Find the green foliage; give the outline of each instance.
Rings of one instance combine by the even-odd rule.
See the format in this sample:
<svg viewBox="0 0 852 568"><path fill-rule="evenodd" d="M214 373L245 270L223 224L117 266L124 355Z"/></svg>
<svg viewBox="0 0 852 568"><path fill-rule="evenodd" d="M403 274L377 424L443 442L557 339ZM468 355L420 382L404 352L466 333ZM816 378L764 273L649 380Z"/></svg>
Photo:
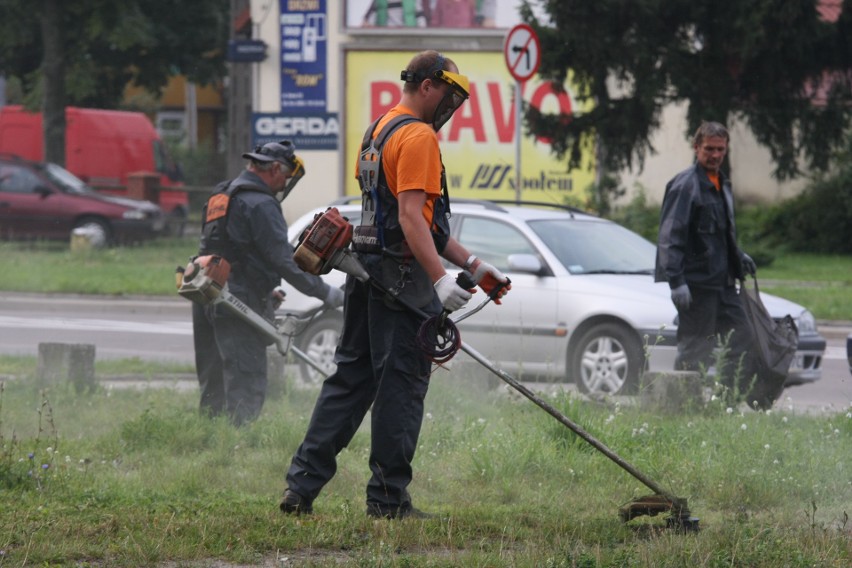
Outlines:
<svg viewBox="0 0 852 568"><path fill-rule="evenodd" d="M660 205L648 202L644 188L640 188L634 197L624 206L615 208L608 217L612 220L621 224L646 238L653 243L657 242L659 227Z"/></svg>
<svg viewBox="0 0 852 568"><path fill-rule="evenodd" d="M226 160L224 154L215 150L209 141L205 141L193 149L179 143L168 143L169 153L181 167L184 177L184 183L191 186L208 186L212 187L226 178Z"/></svg>
<svg viewBox="0 0 852 568"><path fill-rule="evenodd" d="M840 147L852 116L850 101L852 57L847 41L852 33L852 20L846 8L836 23L823 22L812 0L759 0L726 4L722 11L716 3L691 0L638 0L634 2L567 0L543 3L551 22L539 24L525 1L522 18L533 26L541 39L541 76L562 85L570 72L580 104L592 103L590 110L568 117L546 114L527 107L525 118L532 133L553 139L553 150L560 158L568 156L570 167L578 167L584 145L594 140L600 147L600 162L606 171L618 171L642 162L652 149L650 137L660 126L662 109L674 103L687 104L688 135L705 119L726 123L734 119L751 129L759 143L768 148L776 167L775 174L782 179L799 175L800 156L814 171L828 168L833 149ZM821 104L812 104L813 89L826 75L832 78Z"/></svg>
<svg viewBox="0 0 852 568"><path fill-rule="evenodd" d="M801 194L783 203L772 210L765 222L764 235L769 242L784 249L799 252L815 252L831 254L852 254L852 169L847 163L844 171L839 175L818 181L811 185Z"/></svg>
<svg viewBox="0 0 852 568"><path fill-rule="evenodd" d="M165 0L130 0L119 2L108 0L63 0L52 3L58 12L59 29L54 31L62 48L65 91L63 95L69 105L116 109L128 83L132 82L157 94L171 75L183 74L195 83L206 84L218 80L225 75L224 54L228 36L229 0L173 2ZM23 82L24 91L31 108L37 108L42 99L43 62L45 46L42 28L45 11L24 0L0 0L0 71Z"/></svg>

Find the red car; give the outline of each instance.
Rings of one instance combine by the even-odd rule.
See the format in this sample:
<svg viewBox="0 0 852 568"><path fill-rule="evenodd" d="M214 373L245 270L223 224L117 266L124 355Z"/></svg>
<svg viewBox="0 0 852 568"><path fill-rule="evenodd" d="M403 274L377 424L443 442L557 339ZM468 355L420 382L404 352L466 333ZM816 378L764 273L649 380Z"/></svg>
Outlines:
<svg viewBox="0 0 852 568"><path fill-rule="evenodd" d="M74 229L85 229L91 242L97 246L135 242L154 238L163 232L165 223L163 212L159 206L147 201L99 194L65 169L53 163L35 162L8 155L0 155L0 239L34 239L69 240Z"/></svg>

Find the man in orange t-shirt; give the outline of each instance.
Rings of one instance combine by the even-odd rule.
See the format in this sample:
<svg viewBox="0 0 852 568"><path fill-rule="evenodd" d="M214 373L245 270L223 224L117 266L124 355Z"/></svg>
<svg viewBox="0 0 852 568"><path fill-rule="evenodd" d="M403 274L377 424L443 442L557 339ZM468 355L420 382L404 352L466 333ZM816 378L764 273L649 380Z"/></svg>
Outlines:
<svg viewBox="0 0 852 568"><path fill-rule="evenodd" d="M313 501L336 472L336 455L347 446L371 407L371 450L368 463L372 472L366 491L367 515L378 518L428 517L413 506L407 488L413 477L411 468L422 422L431 364L417 343L422 317L388 297L393 296L429 315L461 309L471 297L471 292L458 286L441 262L441 257L471 272L474 282L488 292L505 283L501 296L509 289L508 280L493 266L478 259L449 235L449 196L436 133L468 97L469 83L450 59L431 49L415 56L400 76L405 83L401 101L367 130L356 173L362 188L362 217L352 243L368 273L393 294L384 295L369 283L349 276L346 283L343 328L335 359L338 370L323 382L305 438L291 460L281 511L292 514L311 514Z"/></svg>

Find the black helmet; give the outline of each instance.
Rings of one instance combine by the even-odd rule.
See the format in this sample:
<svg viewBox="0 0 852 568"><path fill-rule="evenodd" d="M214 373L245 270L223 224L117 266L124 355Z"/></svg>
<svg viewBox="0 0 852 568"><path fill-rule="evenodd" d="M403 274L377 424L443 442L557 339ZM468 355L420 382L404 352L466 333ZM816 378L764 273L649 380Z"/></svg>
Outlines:
<svg viewBox="0 0 852 568"><path fill-rule="evenodd" d="M249 152L242 154L243 158L261 162L267 162L278 161L293 170L296 165L295 146L290 140L283 140L279 142L272 142L257 146L253 152Z"/></svg>

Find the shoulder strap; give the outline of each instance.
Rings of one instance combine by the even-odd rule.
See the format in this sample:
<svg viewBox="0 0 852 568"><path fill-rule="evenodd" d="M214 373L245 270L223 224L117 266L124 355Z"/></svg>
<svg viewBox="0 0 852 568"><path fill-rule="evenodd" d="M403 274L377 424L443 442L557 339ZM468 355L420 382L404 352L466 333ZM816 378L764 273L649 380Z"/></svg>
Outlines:
<svg viewBox="0 0 852 568"><path fill-rule="evenodd" d="M420 121L420 119L408 114L402 114L390 120L376 137L374 143L375 147L380 150L388 138L400 127L411 122Z"/></svg>
<svg viewBox="0 0 852 568"><path fill-rule="evenodd" d="M374 139L373 134L383 115L378 118L368 127L362 140L358 172L359 183L363 192L372 193L378 183L381 172L381 154L383 145L387 140L397 129L405 124L420 120L413 116L406 113L393 118L384 127Z"/></svg>

